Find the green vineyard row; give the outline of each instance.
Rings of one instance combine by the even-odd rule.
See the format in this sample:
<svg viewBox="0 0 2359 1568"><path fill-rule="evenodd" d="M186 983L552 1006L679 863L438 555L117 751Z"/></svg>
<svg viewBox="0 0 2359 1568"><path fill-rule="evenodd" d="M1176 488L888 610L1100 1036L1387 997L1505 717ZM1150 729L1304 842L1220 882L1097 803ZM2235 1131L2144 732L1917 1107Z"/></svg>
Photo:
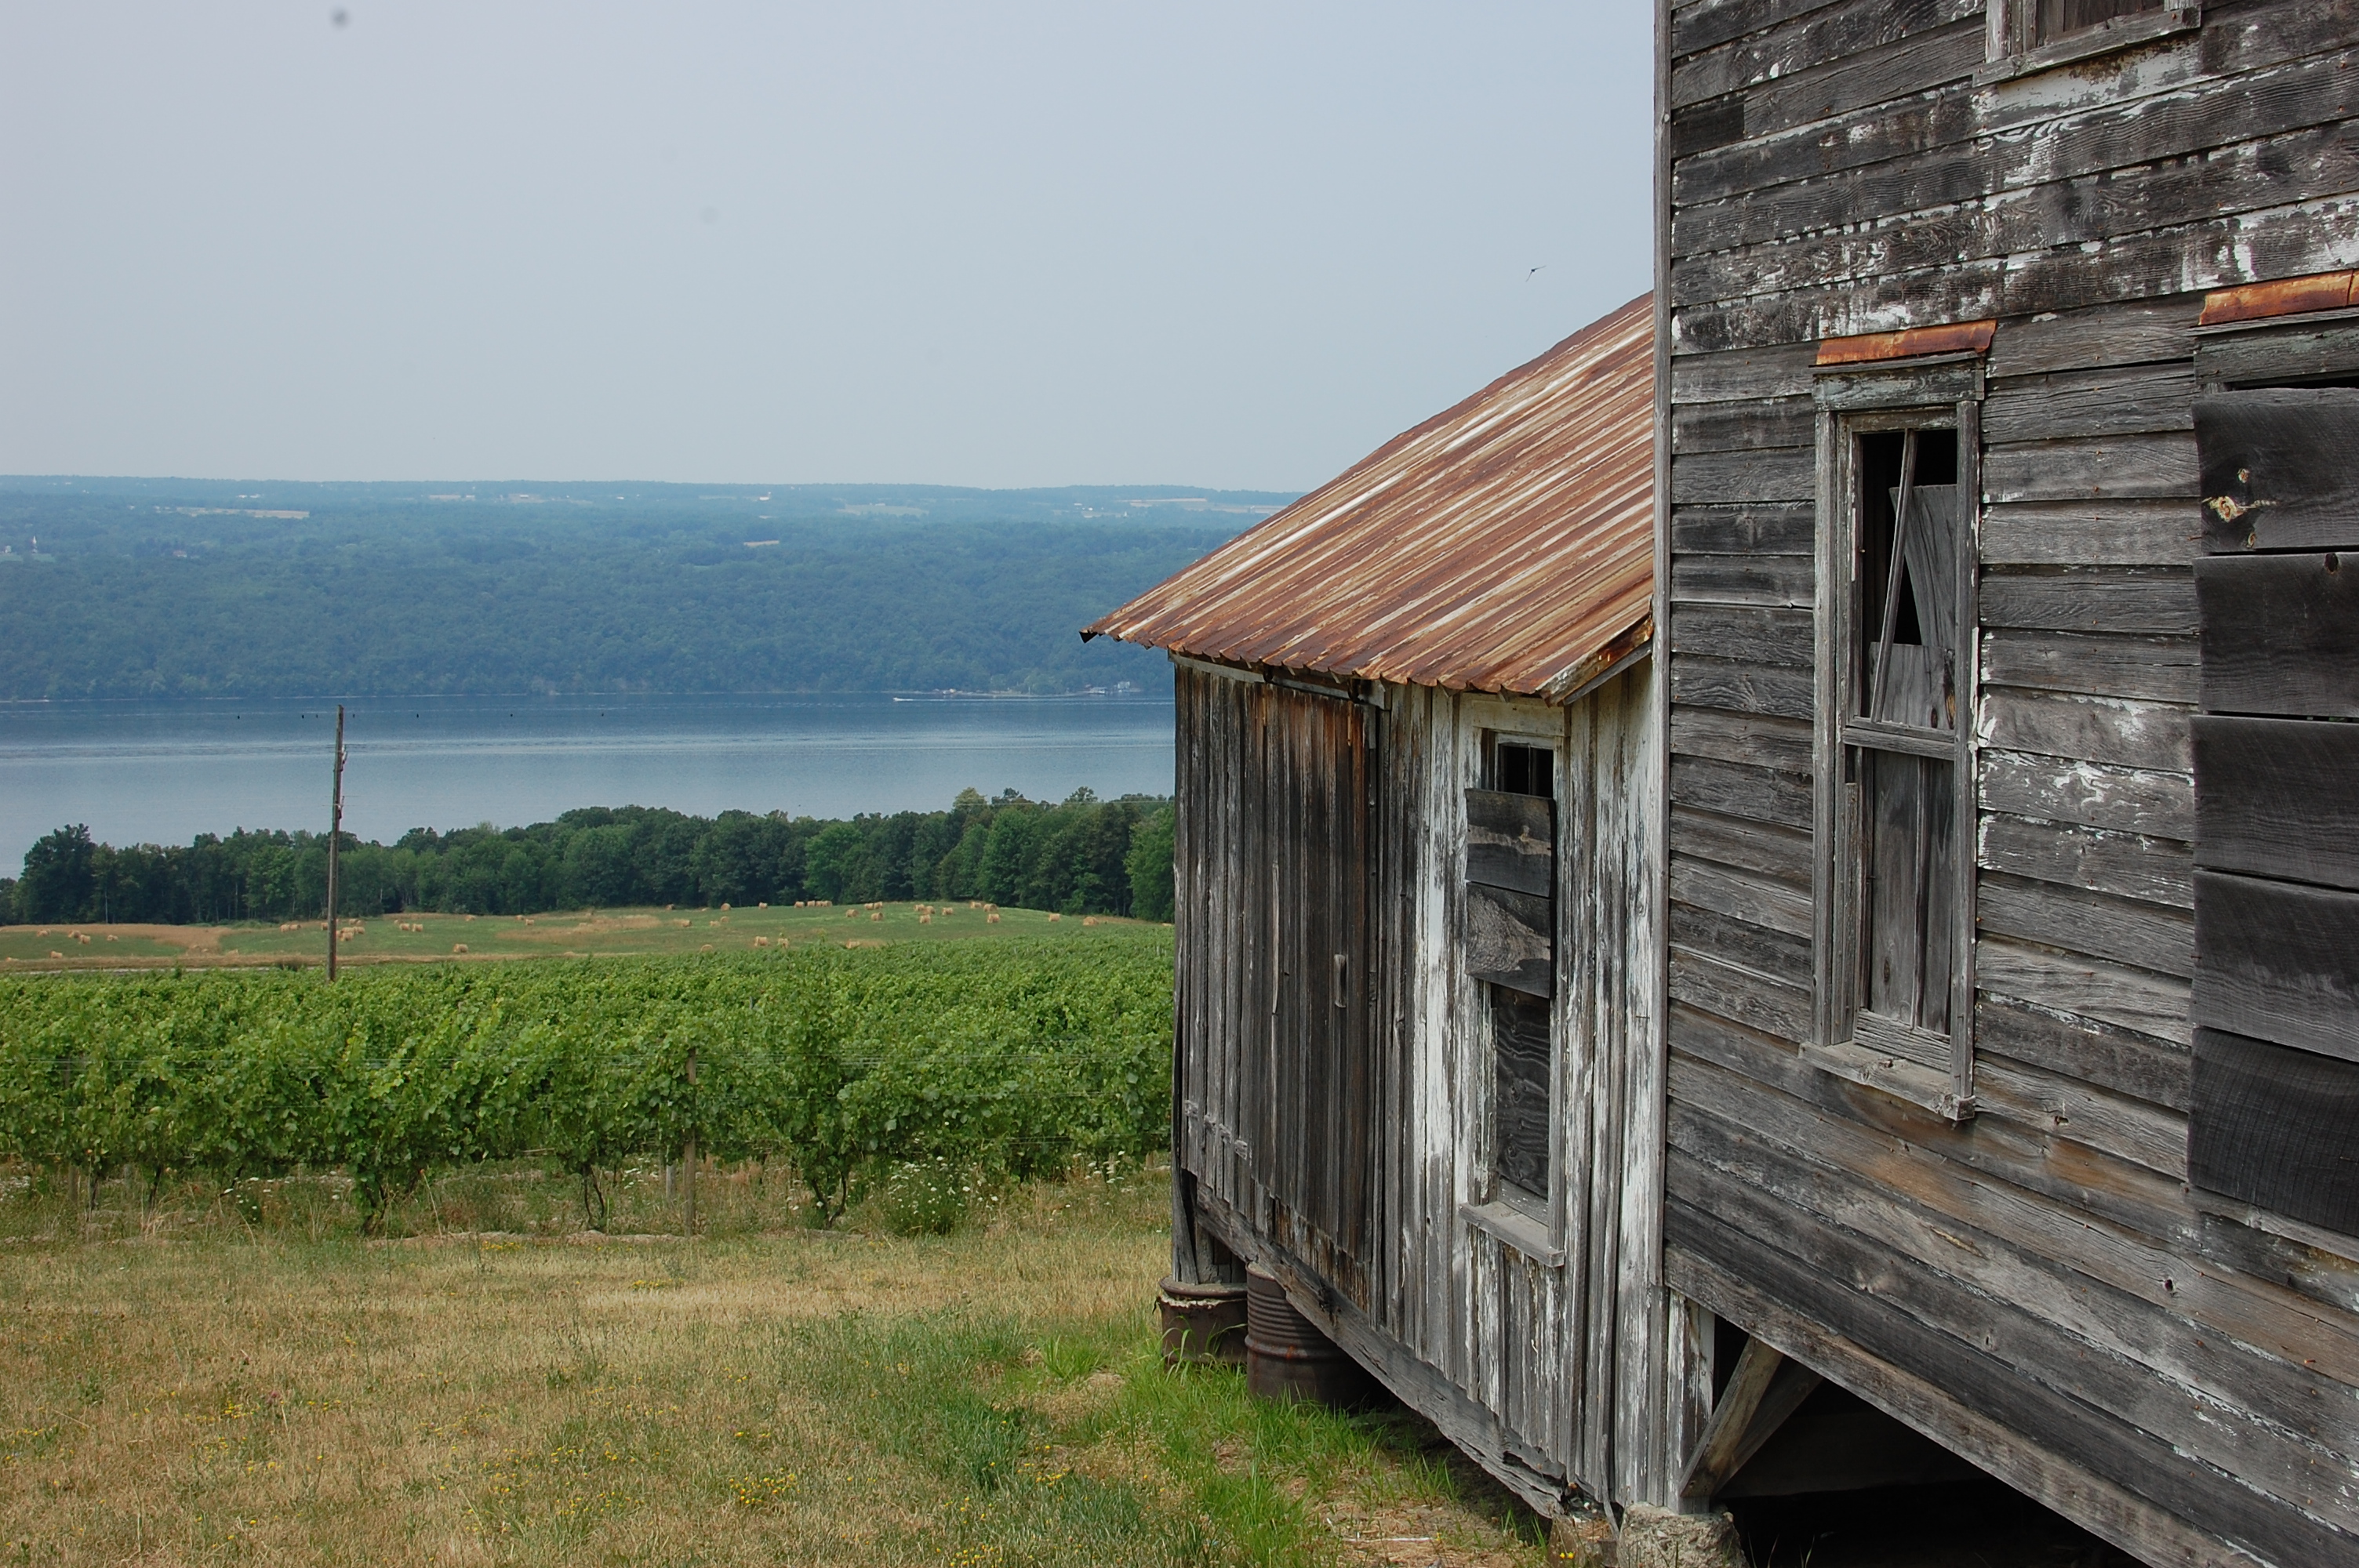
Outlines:
<svg viewBox="0 0 2359 1568"><path fill-rule="evenodd" d="M821 1218L837 1215L866 1177L898 1161L947 1160L1021 1177L1148 1151L1168 1136L1172 954L1167 933L1136 937L1081 949L1043 944L922 945L750 958L383 968L324 985L313 975L209 972L142 979L28 978L0 981L0 1153L92 1169L242 1178L342 1167L366 1219L433 1169L497 1159L544 1158L596 1186L598 1173L636 1157L674 1158L691 1138L703 1155L786 1162L810 1188Z"/></svg>

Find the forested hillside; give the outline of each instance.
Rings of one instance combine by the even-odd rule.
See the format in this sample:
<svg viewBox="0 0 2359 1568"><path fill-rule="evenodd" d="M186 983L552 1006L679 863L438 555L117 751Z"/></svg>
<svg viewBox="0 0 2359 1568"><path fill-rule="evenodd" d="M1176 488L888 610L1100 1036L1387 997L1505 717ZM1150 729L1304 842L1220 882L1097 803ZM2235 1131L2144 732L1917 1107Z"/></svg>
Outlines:
<svg viewBox="0 0 2359 1568"><path fill-rule="evenodd" d="M340 857L340 913L367 915L421 910L483 914L520 914L592 906L790 903L799 900L984 899L1016 907L1171 918L1173 818L1169 802L1140 797L1100 802L1085 790L1055 806L966 790L947 811L863 816L842 821L732 811L710 819L655 807L583 808L522 828L414 829L390 846L345 838ZM324 913L326 835L285 831L205 835L188 846L94 844L86 828L70 825L43 837L27 854L20 881L0 880L0 920L176 924L321 917Z"/></svg>
<svg viewBox="0 0 2359 1568"><path fill-rule="evenodd" d="M1000 492L926 487L369 484L0 479L0 699L608 692L1071 691L1127 680L1150 689L1169 682L1166 662L1132 648L1079 642L1075 629L1276 509L1288 495L1144 488Z"/></svg>

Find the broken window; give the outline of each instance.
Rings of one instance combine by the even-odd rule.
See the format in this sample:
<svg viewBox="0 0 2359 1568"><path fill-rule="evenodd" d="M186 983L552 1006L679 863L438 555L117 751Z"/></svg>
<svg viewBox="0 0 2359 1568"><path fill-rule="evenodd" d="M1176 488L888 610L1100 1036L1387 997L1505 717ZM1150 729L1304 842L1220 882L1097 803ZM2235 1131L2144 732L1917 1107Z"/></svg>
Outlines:
<svg viewBox="0 0 2359 1568"><path fill-rule="evenodd" d="M1973 569L1955 428L1929 425L1855 433L1848 498L1850 592L1838 647L1843 783L1834 877L1835 1027L1840 1039L1949 1075L1966 1003L1958 982L1968 870L1961 825L1961 730L1966 723L1969 636L1961 610Z"/></svg>
<svg viewBox="0 0 2359 1568"><path fill-rule="evenodd" d="M1486 985L1493 1050L1491 1170L1506 1195L1541 1204L1549 1191L1551 1071L1550 997L1553 989L1554 753L1549 747L1493 737L1486 745L1485 788L1467 790L1467 962L1470 974Z"/></svg>
<svg viewBox="0 0 2359 1568"><path fill-rule="evenodd" d="M2165 9L2166 0L2037 0L2032 44L2045 44L2123 17Z"/></svg>

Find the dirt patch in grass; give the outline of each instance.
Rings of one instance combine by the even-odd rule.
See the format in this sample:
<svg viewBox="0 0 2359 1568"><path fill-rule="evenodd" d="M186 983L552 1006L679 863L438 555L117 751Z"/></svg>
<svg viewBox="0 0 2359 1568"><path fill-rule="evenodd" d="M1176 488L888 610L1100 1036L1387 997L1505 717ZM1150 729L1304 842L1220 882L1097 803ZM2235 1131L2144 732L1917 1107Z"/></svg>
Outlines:
<svg viewBox="0 0 2359 1568"><path fill-rule="evenodd" d="M1152 1290L1166 1263L1168 1194L1158 1174L1096 1174L1017 1190L950 1237L915 1238L801 1227L780 1183L707 1181L700 1201L716 1233L698 1241L570 1238L564 1184L524 1171L469 1173L400 1217L419 1237L361 1242L330 1194L235 1197L183 1190L147 1213L107 1186L95 1221L38 1173L17 1172L0 1195L0 1550L33 1562L103 1563L1299 1563L1538 1564L1537 1533L1418 1422L1258 1404L1232 1370L1165 1371L1157 1356ZM625 1183L623 1224L666 1214L660 1171Z"/></svg>

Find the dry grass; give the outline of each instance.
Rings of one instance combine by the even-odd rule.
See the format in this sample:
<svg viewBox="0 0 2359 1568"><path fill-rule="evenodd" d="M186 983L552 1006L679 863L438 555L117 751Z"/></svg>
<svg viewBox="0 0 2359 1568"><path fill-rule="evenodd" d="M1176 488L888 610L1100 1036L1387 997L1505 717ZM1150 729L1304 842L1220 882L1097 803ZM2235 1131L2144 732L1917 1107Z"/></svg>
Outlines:
<svg viewBox="0 0 2359 1568"><path fill-rule="evenodd" d="M1165 1254L1166 1187L1158 1176L1088 1177L1009 1194L988 1217L940 1239L800 1228L777 1182L708 1181L700 1198L717 1233L697 1242L571 1235L568 1194L527 1172L478 1173L422 1194L401 1217L418 1235L372 1245L356 1238L326 1183L179 1193L143 1218L130 1194L105 1187L95 1221L23 1170L0 1218L0 1555L58 1564L234 1563L1041 1563L1253 1562L1538 1564L1530 1528L1416 1422L1258 1405L1229 1371L1163 1371L1149 1310ZM661 1176L643 1173L621 1202L624 1225L666 1218Z"/></svg>

